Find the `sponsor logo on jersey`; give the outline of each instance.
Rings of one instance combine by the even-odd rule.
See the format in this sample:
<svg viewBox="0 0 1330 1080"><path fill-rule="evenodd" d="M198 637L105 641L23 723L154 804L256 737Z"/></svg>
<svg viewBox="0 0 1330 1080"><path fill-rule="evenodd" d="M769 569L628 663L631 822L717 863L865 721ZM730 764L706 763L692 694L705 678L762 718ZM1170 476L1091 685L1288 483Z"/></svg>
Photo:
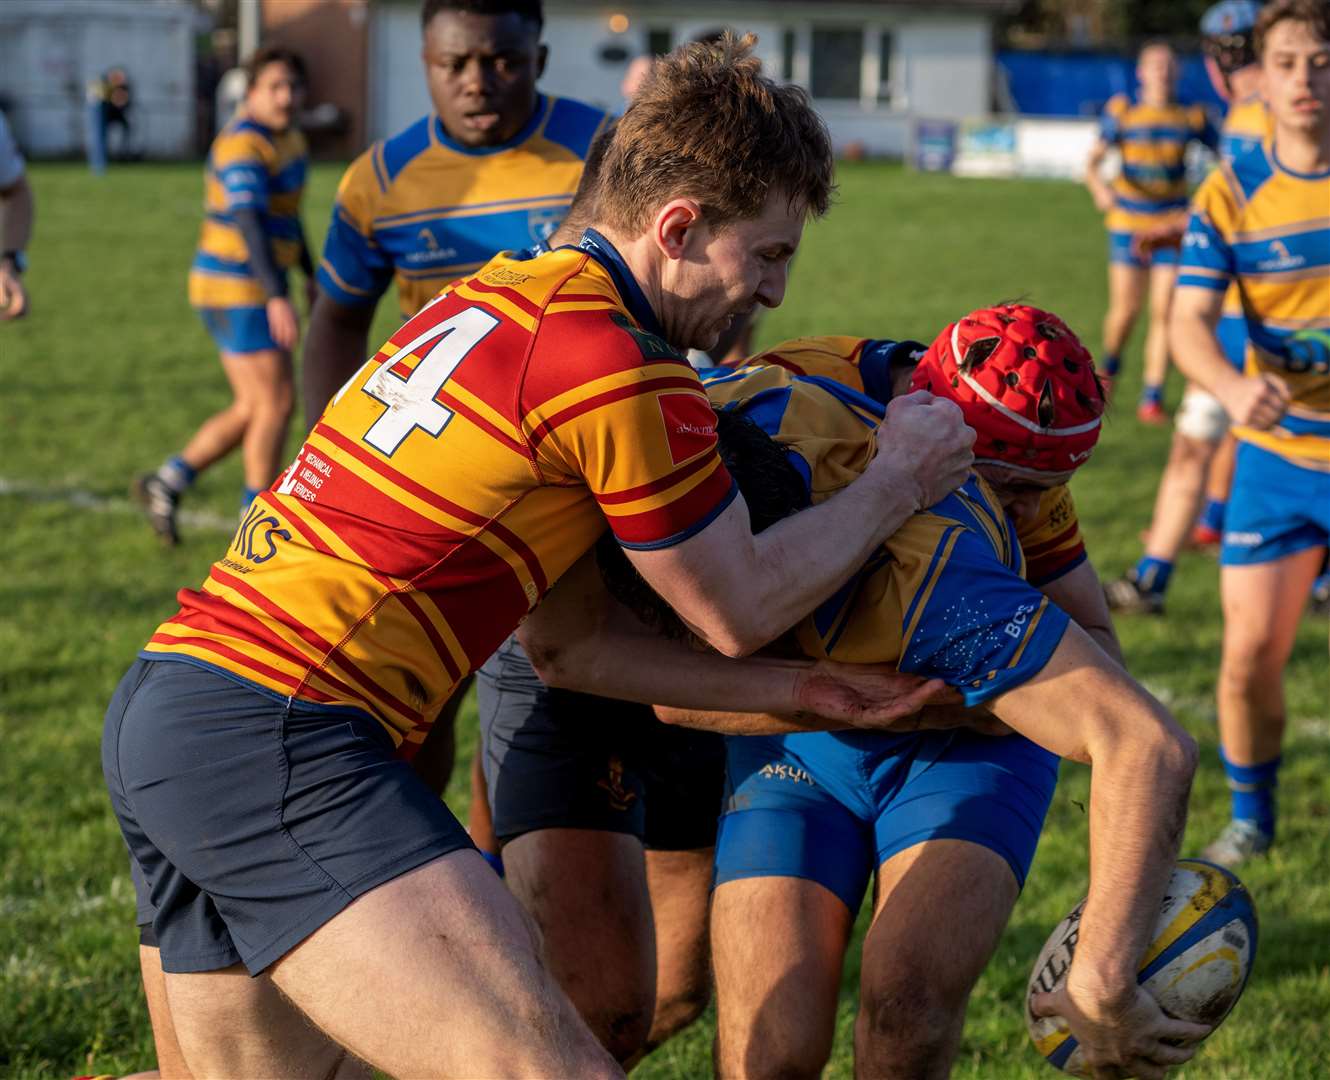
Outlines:
<svg viewBox="0 0 1330 1080"><path fill-rule="evenodd" d="M540 244L549 240L567 213L568 208L564 206L538 208L529 210L527 217L528 234L533 244Z"/></svg>
<svg viewBox="0 0 1330 1080"><path fill-rule="evenodd" d="M672 464L677 466L714 447L717 440L714 412L704 396L687 391L661 393L657 398L665 429Z"/></svg>
<svg viewBox="0 0 1330 1080"><path fill-rule="evenodd" d="M1306 257L1302 255L1292 255L1283 240L1275 240L1269 244L1272 257L1259 261L1256 268L1262 272L1274 272L1290 270L1300 268L1306 265Z"/></svg>

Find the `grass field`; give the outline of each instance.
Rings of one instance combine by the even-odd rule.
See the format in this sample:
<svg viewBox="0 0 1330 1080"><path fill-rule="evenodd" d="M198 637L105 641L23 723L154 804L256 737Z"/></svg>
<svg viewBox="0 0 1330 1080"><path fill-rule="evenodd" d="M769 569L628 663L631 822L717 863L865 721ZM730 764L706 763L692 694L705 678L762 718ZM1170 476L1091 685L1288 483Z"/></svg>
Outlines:
<svg viewBox="0 0 1330 1080"><path fill-rule="evenodd" d="M120 168L99 180L70 165L32 168L39 212L30 275L32 316L0 328L0 560L0 1076L55 1077L151 1068L153 1050L137 978L132 894L122 845L104 793L98 749L103 709L121 673L157 623L173 611L175 589L197 584L226 541L241 482L234 459L206 475L187 504L203 514L177 550L162 551L124 499L129 478L178 448L200 419L227 400L223 379L204 330L185 304L185 278L199 217L198 166ZM1085 193L1070 184L922 177L881 165L844 167L839 205L806 235L785 306L761 322L759 345L810 332L929 338L947 321L982 303L1019 296L1054 309L1096 346L1104 299L1103 235ZM1279 847L1245 874L1262 917L1260 951L1251 987L1237 1011L1183 1075L1194 1077L1312 1077L1330 1072L1330 699L1325 624L1305 619L1288 675L1289 709ZM1038 858L1005 938L974 996L956 1076L1051 1077L1027 1043L1020 1010L1026 975L1043 938L1085 890L1087 771L1070 765L1063 773ZM1216 568L1208 557L1188 556L1177 571L1167 619L1120 624L1131 668L1194 732L1204 751L1185 848L1194 853L1223 824L1227 800L1216 758L1213 689L1220 637ZM1168 441L1168 431L1140 427L1132 416L1140 337L1101 449L1074 485L1093 556L1103 572L1119 572L1134 559ZM643 1062L636 1075L655 1078L708 1076L711 1027L706 1019ZM849 1077L858 967L853 953L843 980L840 1032L829 1076ZM305 216L313 243L321 238L339 169L322 165L313 172ZM470 711L451 806L462 814L475 713ZM384 304L374 343L391 330L393 304Z"/></svg>

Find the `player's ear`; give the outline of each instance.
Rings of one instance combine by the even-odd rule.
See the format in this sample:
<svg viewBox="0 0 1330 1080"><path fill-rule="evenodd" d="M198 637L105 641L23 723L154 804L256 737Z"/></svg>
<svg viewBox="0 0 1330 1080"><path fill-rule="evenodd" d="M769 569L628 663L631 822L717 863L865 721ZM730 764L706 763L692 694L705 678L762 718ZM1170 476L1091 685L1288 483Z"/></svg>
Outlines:
<svg viewBox="0 0 1330 1080"><path fill-rule="evenodd" d="M544 44L540 44L537 49L536 68L536 79L543 77L546 67L548 56L548 46Z"/></svg>
<svg viewBox="0 0 1330 1080"><path fill-rule="evenodd" d="M702 219L702 209L695 200L688 198L677 198L664 205L653 220L654 239L659 249L671 260L677 260L684 257L686 247L693 232L700 226Z"/></svg>

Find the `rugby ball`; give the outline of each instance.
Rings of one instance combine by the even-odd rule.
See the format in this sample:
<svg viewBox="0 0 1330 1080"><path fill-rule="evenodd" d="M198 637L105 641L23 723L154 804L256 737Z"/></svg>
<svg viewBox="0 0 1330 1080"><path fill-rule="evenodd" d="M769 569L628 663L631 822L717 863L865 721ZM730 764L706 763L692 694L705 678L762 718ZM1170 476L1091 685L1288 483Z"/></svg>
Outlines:
<svg viewBox="0 0 1330 1080"><path fill-rule="evenodd" d="M1200 860L1181 860L1173 872L1137 978L1170 1016L1217 1027L1237 1002L1248 980L1257 944L1257 916L1249 893L1243 884L1228 870ZM1025 1012L1028 1030L1038 1052L1052 1065L1074 1076L1090 1075L1077 1041L1061 1017L1035 1017L1030 1010L1030 998L1037 992L1052 991L1062 984L1074 956L1084 899L1055 929L1038 956L1027 988Z"/></svg>

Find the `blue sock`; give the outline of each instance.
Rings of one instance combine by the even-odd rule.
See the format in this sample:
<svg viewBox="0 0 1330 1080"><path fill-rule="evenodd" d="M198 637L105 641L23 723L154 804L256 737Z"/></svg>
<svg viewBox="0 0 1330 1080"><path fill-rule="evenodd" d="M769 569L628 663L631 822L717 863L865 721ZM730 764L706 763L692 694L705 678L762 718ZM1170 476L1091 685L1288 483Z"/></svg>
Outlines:
<svg viewBox="0 0 1330 1080"><path fill-rule="evenodd" d="M1222 532L1227 502L1214 499L1208 499L1199 518L1199 523L1217 532Z"/></svg>
<svg viewBox="0 0 1330 1080"><path fill-rule="evenodd" d="M170 458L158 469L156 475L174 493L179 494L186 490L196 479L197 471L177 455Z"/></svg>
<svg viewBox="0 0 1330 1080"><path fill-rule="evenodd" d="M492 853L481 849L477 849L486 862L491 866L500 878L504 878L505 874L503 861L501 855Z"/></svg>
<svg viewBox="0 0 1330 1080"><path fill-rule="evenodd" d="M1162 404L1163 388L1162 384L1145 384L1142 389L1140 400L1140 404L1145 404L1158 405Z"/></svg>
<svg viewBox="0 0 1330 1080"><path fill-rule="evenodd" d="M1161 594L1165 592L1174 566L1171 561L1158 559L1146 556L1139 561L1135 568L1136 582L1146 591Z"/></svg>
<svg viewBox="0 0 1330 1080"><path fill-rule="evenodd" d="M242 514L247 510L257 496L266 488L257 488L243 487L242 492L240 508Z"/></svg>
<svg viewBox="0 0 1330 1080"><path fill-rule="evenodd" d="M1102 364L1102 373L1109 378L1114 378L1119 374L1121 366L1121 359L1119 354L1105 354Z"/></svg>
<svg viewBox="0 0 1330 1080"><path fill-rule="evenodd" d="M1234 819L1252 821L1264 832L1273 836L1275 831L1277 774L1282 758L1278 757L1268 762L1250 766L1236 765L1229 761L1221 747L1220 756L1231 793L1231 814Z"/></svg>

